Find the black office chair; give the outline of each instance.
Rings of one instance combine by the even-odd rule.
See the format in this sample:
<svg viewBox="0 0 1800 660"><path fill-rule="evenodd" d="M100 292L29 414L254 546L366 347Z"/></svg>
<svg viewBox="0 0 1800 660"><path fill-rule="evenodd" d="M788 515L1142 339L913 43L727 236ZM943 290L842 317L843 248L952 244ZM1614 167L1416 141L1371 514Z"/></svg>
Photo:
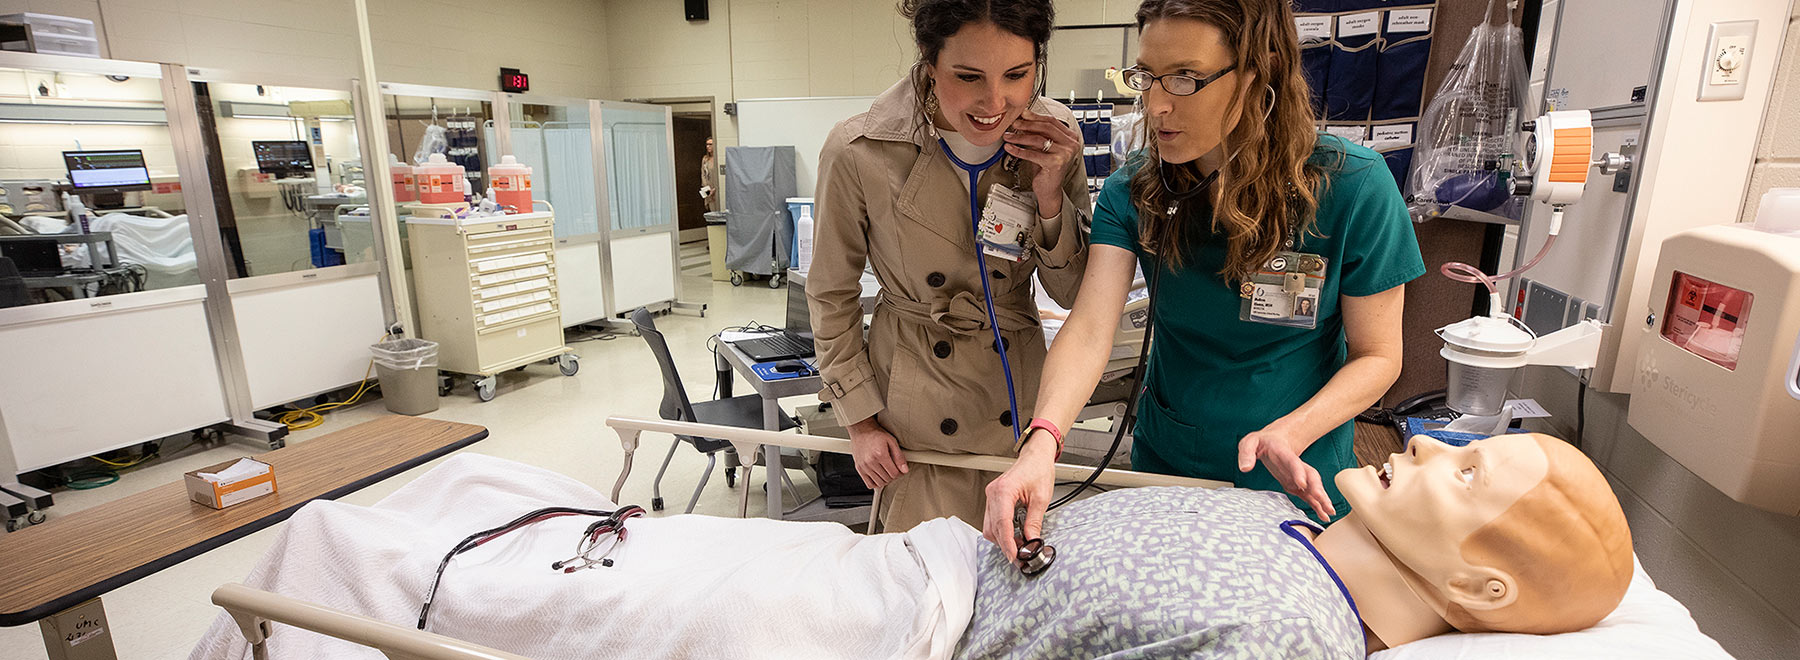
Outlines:
<svg viewBox="0 0 1800 660"><path fill-rule="evenodd" d="M23 278L11 258L0 257L0 308L23 306L30 303L28 289Z"/></svg>
<svg viewBox="0 0 1800 660"><path fill-rule="evenodd" d="M641 307L630 313L631 321L649 346L660 367L664 386L664 394L659 413L663 419L758 429L763 428L762 398L756 394L709 401L690 402L664 337L656 328L648 310ZM660 491L660 483L680 443L687 442L708 457L708 465L693 493L685 512L691 513L715 467L718 451L733 451L733 446L728 441L712 438L677 435L660 467L653 485L652 510L662 510L664 506ZM785 412L778 417L780 430L794 429L799 425Z"/></svg>

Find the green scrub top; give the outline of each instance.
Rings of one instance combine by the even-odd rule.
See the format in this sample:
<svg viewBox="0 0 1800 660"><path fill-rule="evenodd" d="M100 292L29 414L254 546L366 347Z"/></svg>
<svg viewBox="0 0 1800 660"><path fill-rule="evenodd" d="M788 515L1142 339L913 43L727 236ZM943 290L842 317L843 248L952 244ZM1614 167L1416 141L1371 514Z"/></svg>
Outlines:
<svg viewBox="0 0 1800 660"><path fill-rule="evenodd" d="M1164 270L1159 281L1146 391L1138 406L1131 462L1135 470L1225 481L1240 487L1281 492L1284 488L1260 462L1249 474L1236 469L1238 441L1292 411L1314 396L1346 361L1348 355L1338 297L1375 295L1426 273L1409 214L1389 168L1375 151L1322 134L1311 160L1326 171L1314 230L1296 240L1294 251L1321 255L1329 259L1314 329L1299 329L1239 320L1241 299L1236 287L1219 274L1225 262L1226 238L1208 233L1194 240L1183 267ZM1129 178L1143 162L1140 153L1105 182L1093 219L1091 243L1133 250L1148 275L1161 264L1138 245L1138 214L1130 199ZM1339 518L1350 510L1333 480L1338 471L1355 467L1352 420L1326 434L1304 451L1300 457L1319 471ZM1193 217L1210 217L1210 205L1203 201ZM1294 504L1318 519L1305 503L1292 497Z"/></svg>

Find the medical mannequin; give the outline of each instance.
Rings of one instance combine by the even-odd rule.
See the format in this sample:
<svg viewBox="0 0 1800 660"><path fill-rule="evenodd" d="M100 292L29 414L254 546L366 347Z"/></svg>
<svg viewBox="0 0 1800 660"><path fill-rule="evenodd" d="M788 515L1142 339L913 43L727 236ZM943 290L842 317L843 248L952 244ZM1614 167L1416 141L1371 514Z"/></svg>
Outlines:
<svg viewBox="0 0 1800 660"><path fill-rule="evenodd" d="M1452 448L1423 435L1412 439L1405 452L1390 456L1389 468L1366 467L1338 472L1336 480L1354 511L1319 534L1283 497L1248 490L1132 489L1107 493L1069 506L1047 520L1045 539L1059 548L1057 563L1039 577L1025 578L990 545L979 569L975 614L958 657L1091 657L1136 652L1158 657L1355 657L1452 631L1552 634L1586 629L1613 611L1622 599L1633 572L1630 535L1616 499L1592 462L1568 444L1544 435L1507 435Z"/></svg>
<svg viewBox="0 0 1800 660"><path fill-rule="evenodd" d="M1335 479L1354 511L1318 537L1315 544L1355 597L1375 645L1393 646L1452 631L1551 634L1586 629L1616 608L1632 578L1633 564L1630 534L1621 511L1604 478L1579 450L1550 436L1529 434L1500 436L1454 448L1424 436L1413 437L1404 453L1391 456L1391 478L1374 466L1340 472Z"/></svg>

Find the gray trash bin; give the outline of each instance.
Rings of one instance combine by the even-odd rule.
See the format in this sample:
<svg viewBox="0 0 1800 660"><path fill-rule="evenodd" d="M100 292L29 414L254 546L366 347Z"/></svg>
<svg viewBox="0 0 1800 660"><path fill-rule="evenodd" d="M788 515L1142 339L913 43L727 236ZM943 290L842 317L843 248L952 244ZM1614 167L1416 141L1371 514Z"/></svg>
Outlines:
<svg viewBox="0 0 1800 660"><path fill-rule="evenodd" d="M418 415L436 411L439 407L437 362L438 358L438 343L418 338L402 338L380 342L371 347L385 406L393 413L408 415Z"/></svg>

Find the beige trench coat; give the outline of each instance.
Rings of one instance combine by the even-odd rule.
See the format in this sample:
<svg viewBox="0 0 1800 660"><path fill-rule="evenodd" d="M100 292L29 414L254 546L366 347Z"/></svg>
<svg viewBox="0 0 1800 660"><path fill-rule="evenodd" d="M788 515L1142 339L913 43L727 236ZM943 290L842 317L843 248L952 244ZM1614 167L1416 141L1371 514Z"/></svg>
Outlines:
<svg viewBox="0 0 1800 660"><path fill-rule="evenodd" d="M919 128L911 84L903 80L882 94L866 112L839 123L830 134L820 156L814 255L806 283L824 388L820 394L846 426L874 415L905 449L1015 456L1015 420L1011 420L1006 384L986 313L963 171L947 160L930 127ZM1082 161L1075 159L1066 177L1059 234L1047 237L1039 225L1030 258L1020 263L998 258L987 258L996 314L1006 342L1021 417L1030 420L1046 352L1031 285L1034 269L1053 300L1071 307L1084 271L1091 210ZM996 474L912 464L908 473L883 489L883 528L900 532L923 520L952 515L979 526L984 508L984 487ZM985 207L988 188L997 182L1028 191L1033 164L1020 163L1016 172L997 165L983 174L976 189ZM883 289L865 340L858 281L866 263L871 265ZM1072 112L1053 100L1040 99L1033 109L1075 126Z"/></svg>

